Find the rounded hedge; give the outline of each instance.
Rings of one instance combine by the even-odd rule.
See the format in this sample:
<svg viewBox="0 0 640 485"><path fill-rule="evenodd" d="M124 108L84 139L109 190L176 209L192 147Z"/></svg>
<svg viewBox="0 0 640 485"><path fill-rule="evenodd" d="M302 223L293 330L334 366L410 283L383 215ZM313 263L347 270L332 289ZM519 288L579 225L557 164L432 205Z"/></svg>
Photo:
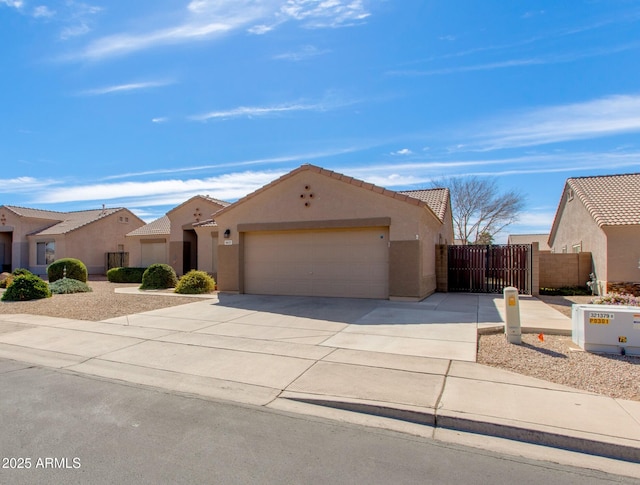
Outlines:
<svg viewBox="0 0 640 485"><path fill-rule="evenodd" d="M0 278L0 288L7 288L11 283L16 276L25 275L32 275L34 274L27 269L23 268L17 268L11 273L1 273L5 276Z"/></svg>
<svg viewBox="0 0 640 485"><path fill-rule="evenodd" d="M92 292L92 289L85 283L74 279L68 278L64 278L49 284L50 291L54 294L68 294L88 292Z"/></svg>
<svg viewBox="0 0 640 485"><path fill-rule="evenodd" d="M183 276L181 277L175 290L176 293L187 294L198 294L209 293L215 290L215 280L204 271L191 270Z"/></svg>
<svg viewBox="0 0 640 485"><path fill-rule="evenodd" d="M107 271L107 278L109 282L116 283L142 283L143 274L147 268L133 267L119 267L115 268L112 268Z"/></svg>
<svg viewBox="0 0 640 485"><path fill-rule="evenodd" d="M15 277L2 296L2 301L22 301L39 299L52 297L52 295L48 285L44 280L34 275L20 275Z"/></svg>
<svg viewBox="0 0 640 485"><path fill-rule="evenodd" d="M151 289L163 289L175 287L178 282L177 275L172 267L166 264L151 264L144 272L140 289L146 290Z"/></svg>
<svg viewBox="0 0 640 485"><path fill-rule="evenodd" d="M88 276L87 268L83 262L74 258L62 258L50 264L47 269L47 275L50 283L62 279L65 275L65 267L66 269L66 277L68 278L77 280L86 283Z"/></svg>
<svg viewBox="0 0 640 485"><path fill-rule="evenodd" d="M24 275L32 275L33 273L27 269L23 268L17 268L11 273L15 278L15 276Z"/></svg>

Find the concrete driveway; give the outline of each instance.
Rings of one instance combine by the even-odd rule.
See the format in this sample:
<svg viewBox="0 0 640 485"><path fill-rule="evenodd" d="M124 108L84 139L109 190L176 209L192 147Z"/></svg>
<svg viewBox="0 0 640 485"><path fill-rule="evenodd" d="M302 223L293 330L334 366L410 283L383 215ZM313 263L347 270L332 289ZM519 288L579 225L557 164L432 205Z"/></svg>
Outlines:
<svg viewBox="0 0 640 485"><path fill-rule="evenodd" d="M370 424L372 415L395 419L385 420L383 426L406 432L406 422L424 424L434 427L528 440L637 462L640 439L640 407L637 402L618 400L475 364L477 329L503 326L501 295L436 294L419 303L362 300L234 295L222 295L218 298L99 322L16 314L0 315L0 358L204 397ZM521 298L521 315L524 328L570 333L571 320L532 297ZM340 415L340 410L359 411Z"/></svg>
<svg viewBox="0 0 640 485"><path fill-rule="evenodd" d="M174 307L107 320L108 323L191 333L190 339L222 337L295 343L324 347L372 351L405 355L469 361L475 362L476 356L478 322L485 325L502 325L501 317L492 297L485 295L455 294L436 294L419 303L397 302L379 300L220 294L218 301L210 300L179 307Z"/></svg>

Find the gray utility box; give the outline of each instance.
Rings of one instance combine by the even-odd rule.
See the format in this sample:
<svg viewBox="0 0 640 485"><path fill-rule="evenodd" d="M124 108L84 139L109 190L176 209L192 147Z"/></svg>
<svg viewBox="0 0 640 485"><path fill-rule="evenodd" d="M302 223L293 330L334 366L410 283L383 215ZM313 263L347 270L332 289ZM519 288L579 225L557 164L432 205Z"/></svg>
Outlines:
<svg viewBox="0 0 640 485"><path fill-rule="evenodd" d="M635 307L611 305L595 305L591 304L579 305L573 304L572 309L572 341L587 351L619 354L623 352L632 355L640 355L640 307Z"/></svg>

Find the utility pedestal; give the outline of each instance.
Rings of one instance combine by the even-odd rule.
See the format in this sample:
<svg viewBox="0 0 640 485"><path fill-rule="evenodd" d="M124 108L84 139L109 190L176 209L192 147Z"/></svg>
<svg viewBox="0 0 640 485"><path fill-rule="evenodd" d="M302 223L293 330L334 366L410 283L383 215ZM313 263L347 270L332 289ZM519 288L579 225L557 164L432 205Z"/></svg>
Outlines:
<svg viewBox="0 0 640 485"><path fill-rule="evenodd" d="M515 344L521 344L521 329L518 292L517 288L513 287L506 287L503 291L505 306L505 315L506 319L505 326L505 332L508 342Z"/></svg>

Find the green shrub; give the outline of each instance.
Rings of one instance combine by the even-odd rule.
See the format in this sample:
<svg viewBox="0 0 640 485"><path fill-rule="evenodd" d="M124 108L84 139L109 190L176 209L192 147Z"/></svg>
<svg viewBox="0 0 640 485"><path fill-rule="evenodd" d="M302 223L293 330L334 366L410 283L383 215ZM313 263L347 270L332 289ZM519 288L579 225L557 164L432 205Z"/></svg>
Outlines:
<svg viewBox="0 0 640 485"><path fill-rule="evenodd" d="M549 295L570 296L581 295L588 296L592 295L591 291L588 287L584 286L573 286L571 287L549 288L540 288L539 294L544 295Z"/></svg>
<svg viewBox="0 0 640 485"><path fill-rule="evenodd" d="M140 289L146 290L151 289L163 289L175 287L178 281L177 276L173 268L166 264L151 264L144 272Z"/></svg>
<svg viewBox="0 0 640 485"><path fill-rule="evenodd" d="M68 278L63 278L49 284L50 291L54 294L67 294L87 292L92 292L92 289L85 283L74 279Z"/></svg>
<svg viewBox="0 0 640 485"><path fill-rule="evenodd" d="M180 279L174 292L184 294L198 294L209 293L215 290L215 280L204 271L191 270Z"/></svg>
<svg viewBox="0 0 640 485"><path fill-rule="evenodd" d="M77 280L86 283L88 277L86 265L80 260L73 258L62 258L50 264L47 269L48 280L51 283L63 278L65 275L65 267L66 269L66 277L68 278Z"/></svg>
<svg viewBox="0 0 640 485"><path fill-rule="evenodd" d="M51 297L51 292L47 283L35 275L20 275L15 277L12 283L7 288L2 297L2 301L24 301Z"/></svg>
<svg viewBox="0 0 640 485"><path fill-rule="evenodd" d="M33 273L28 270L24 268L17 268L11 273L2 273L2 277L0 279L0 288L7 288L15 278L17 276L33 275Z"/></svg>
<svg viewBox="0 0 640 485"><path fill-rule="evenodd" d="M27 269L23 268L17 268L11 273L15 278L15 276L26 275L32 275L33 273Z"/></svg>
<svg viewBox="0 0 640 485"><path fill-rule="evenodd" d="M109 282L116 283L142 283L142 279L146 268L134 267L119 267L115 268L111 268L107 273L107 278Z"/></svg>

